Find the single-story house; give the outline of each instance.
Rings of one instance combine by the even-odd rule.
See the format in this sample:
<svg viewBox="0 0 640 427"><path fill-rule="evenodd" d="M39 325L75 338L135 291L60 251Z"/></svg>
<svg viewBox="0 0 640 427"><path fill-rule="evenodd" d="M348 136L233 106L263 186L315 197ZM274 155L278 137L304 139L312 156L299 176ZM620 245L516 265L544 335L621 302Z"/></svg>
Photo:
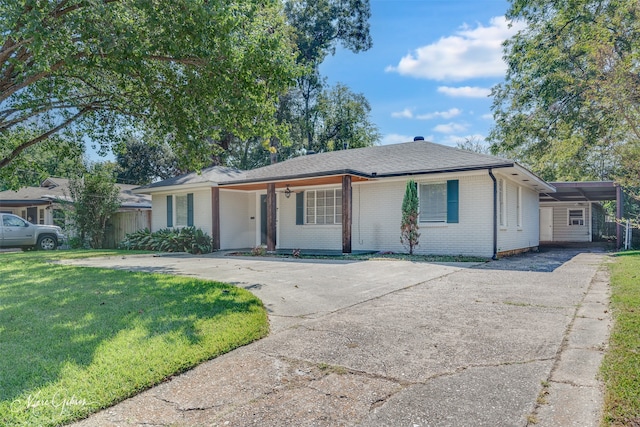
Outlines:
<svg viewBox="0 0 640 427"><path fill-rule="evenodd" d="M43 181L39 187L24 187L16 191L10 190L0 192L0 212L15 214L35 224L57 225L65 228L66 223L64 206L70 204L69 189L69 180L64 178L50 177ZM119 189L120 207L110 220L111 229L107 234L107 245L113 247L124 238L126 234L145 228L151 228L151 197L144 194L136 194L131 191L138 185L116 184Z"/></svg>
<svg viewBox="0 0 640 427"><path fill-rule="evenodd" d="M302 156L246 172L220 166L154 183L133 191L152 196L152 230L170 227L197 226L212 235L215 249L238 249L266 245L268 250L284 249L352 251L406 251L400 240L401 207L407 180L417 181L420 201L419 223L421 236L415 252L422 254L457 254L490 257L538 248L540 238L539 219L539 199L541 194L554 194L555 188L514 161L440 145L418 139L413 142L338 151Z"/></svg>

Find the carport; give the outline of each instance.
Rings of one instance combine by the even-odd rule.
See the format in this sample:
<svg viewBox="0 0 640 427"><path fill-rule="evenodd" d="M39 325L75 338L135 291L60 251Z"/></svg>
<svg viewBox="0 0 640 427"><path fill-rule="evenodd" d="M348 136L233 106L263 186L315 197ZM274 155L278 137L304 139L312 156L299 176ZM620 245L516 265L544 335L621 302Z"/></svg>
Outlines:
<svg viewBox="0 0 640 427"><path fill-rule="evenodd" d="M557 242L592 241L594 208L602 201L616 201L616 245L619 250L622 240L622 229L621 220L624 214L623 206L624 194L621 186L612 181L586 181L584 182L549 182L556 189L556 193L541 193L539 198L540 204L540 241ZM588 236L583 234L588 229Z"/></svg>

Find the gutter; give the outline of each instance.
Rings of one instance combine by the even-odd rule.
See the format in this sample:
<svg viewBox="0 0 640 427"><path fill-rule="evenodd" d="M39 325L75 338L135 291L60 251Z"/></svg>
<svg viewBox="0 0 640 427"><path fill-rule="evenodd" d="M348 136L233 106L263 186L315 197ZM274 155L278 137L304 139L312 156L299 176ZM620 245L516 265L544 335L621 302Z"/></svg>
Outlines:
<svg viewBox="0 0 640 427"><path fill-rule="evenodd" d="M498 260L497 251L497 181L495 177L492 172L492 168L488 168L488 172L493 182L493 253L492 260Z"/></svg>

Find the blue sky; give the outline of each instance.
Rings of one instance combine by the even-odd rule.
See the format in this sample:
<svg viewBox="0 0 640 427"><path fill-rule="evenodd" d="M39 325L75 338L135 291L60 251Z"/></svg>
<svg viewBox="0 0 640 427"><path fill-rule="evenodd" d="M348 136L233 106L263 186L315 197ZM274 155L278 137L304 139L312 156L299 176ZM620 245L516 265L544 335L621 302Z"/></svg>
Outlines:
<svg viewBox="0 0 640 427"><path fill-rule="evenodd" d="M510 28L503 17L509 5L506 0L370 0L372 16L370 20L373 48L366 52L355 54L339 48L334 56L328 57L321 67L321 72L328 80L329 84L340 82L347 85L354 92L364 94L371 104L371 118L383 135L382 144L411 141L418 134L430 141L452 146L466 138L483 140L493 124L491 113L491 100L488 96L491 87L503 80L506 67L502 59L502 42L515 32L517 25Z"/></svg>

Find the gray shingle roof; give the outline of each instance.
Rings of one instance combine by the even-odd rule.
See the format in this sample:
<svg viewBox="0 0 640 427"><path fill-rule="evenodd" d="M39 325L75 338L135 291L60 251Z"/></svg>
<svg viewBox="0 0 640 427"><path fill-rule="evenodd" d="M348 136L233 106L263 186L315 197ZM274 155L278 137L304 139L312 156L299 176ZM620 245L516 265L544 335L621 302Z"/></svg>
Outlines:
<svg viewBox="0 0 640 427"><path fill-rule="evenodd" d="M196 172L172 178L139 188L138 190L166 187L185 184L216 183L220 185L251 182L263 182L297 178L343 174L351 174L366 177L380 177L481 169L513 166L515 162L492 156L458 149L424 141L413 142L336 151L302 156L271 165L247 171L242 171L231 168L215 166Z"/></svg>
<svg viewBox="0 0 640 427"><path fill-rule="evenodd" d="M241 179L245 176L246 172L233 168L217 166L213 166L202 170L201 172L194 172L153 183L147 186L137 187L139 189L144 189L160 187L165 187L186 184L209 183L215 183L226 182Z"/></svg>
<svg viewBox="0 0 640 427"><path fill-rule="evenodd" d="M9 190L0 192L0 204L10 202L14 204L21 203L29 204L30 203L38 204L43 203L48 203L52 201L69 201L69 180L64 178L47 178L40 187L24 187L16 191ZM119 195L121 203L121 207L140 208L151 208L151 200L148 195L140 194L135 194L131 191L138 185L116 184L120 189Z"/></svg>
<svg viewBox="0 0 640 427"><path fill-rule="evenodd" d="M303 156L246 172L244 177L237 177L234 181L246 182L276 180L290 178L348 173L369 177L375 173L377 177L409 175L423 173L470 170L512 166L515 162L492 156L458 149L424 141L406 143L337 151ZM230 183L223 180L221 183Z"/></svg>

